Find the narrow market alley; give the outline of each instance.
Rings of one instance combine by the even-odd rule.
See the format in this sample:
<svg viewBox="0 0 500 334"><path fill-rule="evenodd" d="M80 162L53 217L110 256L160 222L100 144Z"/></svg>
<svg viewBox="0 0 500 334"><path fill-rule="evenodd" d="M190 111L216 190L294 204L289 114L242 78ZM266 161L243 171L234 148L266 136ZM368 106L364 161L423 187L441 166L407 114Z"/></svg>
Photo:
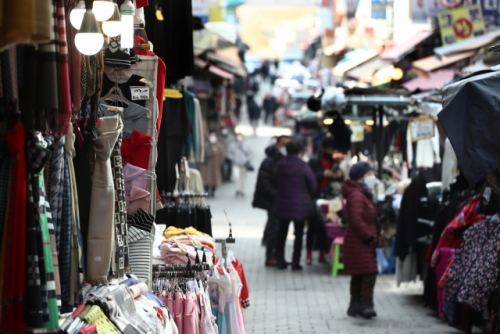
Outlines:
<svg viewBox="0 0 500 334"><path fill-rule="evenodd" d="M234 185L227 183L217 190L215 198L208 201L212 209L214 237L227 237L229 229L224 209L232 223L232 231L237 243L229 247L245 266L246 276L250 291L251 306L244 313L248 333L268 334L273 333L312 333L316 334L337 333L427 333L462 333L448 326L443 320L435 316L433 311L424 307L422 299L423 289L422 282L406 284L397 287L394 275L378 275L375 291L375 303L378 317L371 320L347 317L346 312L349 302L349 276L341 274L335 278L330 276L331 266L317 263L317 252L312 266L304 266L303 272L280 271L272 267L264 267L265 248L260 245L267 215L263 210L253 209L251 205L258 170L248 174L245 198L236 198ZM247 140L252 146L256 155L254 162L256 170L264 158L264 149L270 142L272 136L286 134L286 130L268 127L260 127L256 137L250 135L250 127L240 126L236 130L248 135ZM293 239L292 230L288 240L286 256L291 257ZM305 250L300 261L305 263Z"/></svg>

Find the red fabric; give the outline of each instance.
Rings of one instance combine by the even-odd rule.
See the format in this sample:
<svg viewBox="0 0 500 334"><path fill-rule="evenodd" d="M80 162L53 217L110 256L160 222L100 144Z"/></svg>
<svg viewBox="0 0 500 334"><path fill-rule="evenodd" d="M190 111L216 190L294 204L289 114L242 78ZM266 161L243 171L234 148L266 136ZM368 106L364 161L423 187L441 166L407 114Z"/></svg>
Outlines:
<svg viewBox="0 0 500 334"><path fill-rule="evenodd" d="M158 63L157 86L157 93L158 109L157 132L157 140L160 132L160 127L162 118L163 110L164 90L166 74L166 66L162 59L158 57ZM135 49L136 56L137 55L157 56L154 53L146 50L139 49ZM146 44L145 40L139 36L135 36L134 44Z"/></svg>
<svg viewBox="0 0 500 334"><path fill-rule="evenodd" d="M19 121L4 134L3 138L7 143L12 156L11 173L11 183L9 195L9 205L7 209L7 217L5 220L7 224L6 237L6 255L4 261L4 266L2 312L0 328L4 333L15 334L25 334L23 311L24 313L23 297L25 289L26 247L26 221L27 201L26 164L24 150L25 140L26 134L22 123Z"/></svg>
<svg viewBox="0 0 500 334"><path fill-rule="evenodd" d="M240 301L249 298L249 291L248 286L243 268L243 266L239 260L237 260L232 262L233 267L235 268L238 274L243 285L240 296Z"/></svg>
<svg viewBox="0 0 500 334"><path fill-rule="evenodd" d="M89 325L85 327L78 332L78 334L85 334L97 332L97 328L95 324L91 325Z"/></svg>
<svg viewBox="0 0 500 334"><path fill-rule="evenodd" d="M349 179L344 182L342 190L343 195L347 202L346 207L347 218L348 222L344 239L343 250L344 268L346 273L352 275L360 275L373 274L378 272L376 254L377 236L378 236L376 223L377 211L373 202L364 189L354 181ZM371 246L367 246L363 242L374 236L374 241Z"/></svg>
<svg viewBox="0 0 500 334"><path fill-rule="evenodd" d="M75 318L82 312L86 305L84 304L80 304L82 305L79 305L77 309L72 313L72 317Z"/></svg>
<svg viewBox="0 0 500 334"><path fill-rule="evenodd" d="M123 139L121 149L122 157L126 162L138 167L148 170L149 168L149 160L152 140L151 136L141 133L137 131L133 131L130 139Z"/></svg>
<svg viewBox="0 0 500 334"><path fill-rule="evenodd" d="M323 157L320 158L321 165L322 163L323 170L327 170L331 168L331 160L327 159L326 159ZM321 193L329 184L329 179L325 178L324 178L320 185L319 189Z"/></svg>
<svg viewBox="0 0 500 334"><path fill-rule="evenodd" d="M148 0L136 0L136 7L137 9L148 6L149 5Z"/></svg>

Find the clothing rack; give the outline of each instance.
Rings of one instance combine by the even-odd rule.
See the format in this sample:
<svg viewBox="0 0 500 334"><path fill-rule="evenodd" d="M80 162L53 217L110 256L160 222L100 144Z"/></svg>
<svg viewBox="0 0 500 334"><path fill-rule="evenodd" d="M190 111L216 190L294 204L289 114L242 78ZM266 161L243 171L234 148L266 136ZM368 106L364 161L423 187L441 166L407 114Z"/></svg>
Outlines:
<svg viewBox="0 0 500 334"><path fill-rule="evenodd" d="M161 197L164 198L172 199L183 198L203 198L208 197L208 193L201 193L183 192L175 194L170 192L167 193L163 192L162 191Z"/></svg>
<svg viewBox="0 0 500 334"><path fill-rule="evenodd" d="M185 275L194 276L194 273L198 273L210 270L210 265L205 263L206 264L198 264L190 265L192 264L182 265L175 265L167 264L153 265L153 273L155 277L169 277L173 275L177 277L189 277ZM179 273L184 275L178 275Z"/></svg>

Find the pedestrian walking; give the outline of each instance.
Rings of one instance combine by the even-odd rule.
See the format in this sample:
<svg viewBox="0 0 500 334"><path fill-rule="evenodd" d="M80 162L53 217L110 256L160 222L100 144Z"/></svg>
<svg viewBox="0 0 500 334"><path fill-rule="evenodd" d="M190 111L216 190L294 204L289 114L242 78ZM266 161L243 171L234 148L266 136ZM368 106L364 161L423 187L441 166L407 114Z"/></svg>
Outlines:
<svg viewBox="0 0 500 334"><path fill-rule="evenodd" d="M256 133L261 115L261 109L257 104L254 99L254 95L247 95L247 106L250 122L253 129L253 134L256 135Z"/></svg>
<svg viewBox="0 0 500 334"><path fill-rule="evenodd" d="M225 127L221 129L221 134L219 138L220 143L223 145L225 152L229 152L229 147L235 140L235 136L231 130L227 127ZM233 168L231 160L226 156L224 160L224 163L222 169L223 182L229 182L231 181L232 173L232 168Z"/></svg>
<svg viewBox="0 0 500 334"><path fill-rule="evenodd" d="M273 182L275 165L286 156L286 145L291 141L291 137L287 136L281 136L276 139L276 143L267 147L265 151L266 157L259 168L254 198L252 204L253 208L259 208L267 211L268 217L264 233L264 243L266 246L266 257L265 266L277 266L276 251L279 228L279 222L275 216L274 211L274 204L277 194L277 190Z"/></svg>
<svg viewBox="0 0 500 334"><path fill-rule="evenodd" d="M360 315L366 318L376 317L373 300L373 293L378 271L376 256L376 248L378 241L378 237L376 221L377 217L377 210L373 202L372 190L375 183L375 178L372 166L367 162L358 162L351 167L349 174L350 179L345 181L342 188L343 196L346 200L347 226L343 247L344 272L351 275L350 290L351 300L347 313L350 317Z"/></svg>
<svg viewBox="0 0 500 334"><path fill-rule="evenodd" d="M266 94L263 101L263 108L265 112L265 116L264 120L265 124L269 124L269 118L273 124L274 120L274 115L276 108L277 104L275 98L271 96L268 94Z"/></svg>
<svg viewBox="0 0 500 334"><path fill-rule="evenodd" d="M275 213L276 217L279 221L279 230L278 241L276 249L276 254L279 269L286 269L287 267L285 260L285 246L290 222L293 221L294 225L295 238L292 265L292 270L301 270L300 260L303 238L305 220L310 219L314 213L314 208L312 198L317 186L316 179L310 167L300 158L303 152L303 145L300 141L292 140L286 146L287 156L277 163L275 170L275 182L277 190L277 194L275 208Z"/></svg>
<svg viewBox="0 0 500 334"><path fill-rule="evenodd" d="M233 175L235 175L236 197L244 197L245 193L246 180L247 176L247 171L253 171L253 167L251 163L253 159L254 155L253 151L249 144L245 141L245 137L241 134L237 134L236 141L232 143L229 147L228 152L228 157L231 161L233 165Z"/></svg>
<svg viewBox="0 0 500 334"><path fill-rule="evenodd" d="M340 195L341 187L343 180L343 174L339 167L338 163L333 159L333 154L337 152L333 137L327 137L322 142L321 149L318 156L311 158L308 163L312 170L316 178L318 188L314 195L314 203L317 199L324 198L330 199ZM315 242L320 251L319 260L320 263L327 263L326 254L328 247L326 236L326 231L323 224L316 215L308 221L307 242L307 249L306 264L312 264L312 254Z"/></svg>
<svg viewBox="0 0 500 334"><path fill-rule="evenodd" d="M222 169L225 157L225 149L219 141L216 132L211 132L205 144L205 152L204 163L199 164L199 169L202 176L204 186L206 191L210 197L215 197L215 190L222 185Z"/></svg>

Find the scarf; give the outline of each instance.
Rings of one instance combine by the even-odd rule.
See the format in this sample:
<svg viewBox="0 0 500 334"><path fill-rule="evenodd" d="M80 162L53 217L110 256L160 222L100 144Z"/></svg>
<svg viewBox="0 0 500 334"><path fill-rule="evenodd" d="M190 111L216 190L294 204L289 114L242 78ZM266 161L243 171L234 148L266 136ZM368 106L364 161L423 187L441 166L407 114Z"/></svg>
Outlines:
<svg viewBox="0 0 500 334"><path fill-rule="evenodd" d="M6 221L8 222L6 232L8 236L5 249L10 253L5 257L2 293L2 314L0 324L0 330L6 333L19 334L25 333L23 312L24 308L23 295L25 291L26 247L26 214L27 200L26 191L27 187L26 176L26 168L25 155L23 151L25 143L25 131L21 122L17 121L14 126L7 131L2 137L8 145L12 158L12 163L11 170L12 180L9 197L9 204Z"/></svg>
<svg viewBox="0 0 500 334"><path fill-rule="evenodd" d="M57 20L59 43L60 84L62 99L62 107L59 113L59 122L60 126L59 131L60 135L69 133L69 127L72 111L70 85L68 59L68 48L66 40L66 25L64 4L64 0L56 0L57 4Z"/></svg>
<svg viewBox="0 0 500 334"><path fill-rule="evenodd" d="M76 113L80 110L81 106L82 98L81 94L82 92L81 76L82 72L82 57L81 53L77 49L75 43L75 38L77 31L71 24L69 17L69 15L76 5L76 2L71 1L73 2L66 4L66 24L66 29L69 64L69 73L71 96L72 98L73 112Z"/></svg>
<svg viewBox="0 0 500 334"><path fill-rule="evenodd" d="M41 220L40 197L40 173L44 165L50 158L51 152L41 147L38 138L35 134L30 133L27 137L25 149L27 170L27 197L28 201L27 206L26 235L26 287L25 296L29 298L30 302L25 304L25 314L26 324L33 327L40 326L45 322L49 320L49 314L47 294L48 290L47 285L47 277L45 269L45 260Z"/></svg>
<svg viewBox="0 0 500 334"><path fill-rule="evenodd" d="M123 124L119 116L113 117L104 117L100 119L100 124L98 137L93 139L95 158L91 195L91 201L87 248L87 281L94 284L99 283L106 284L108 271L111 264L112 245L115 222L114 218L115 214L115 205L114 207L115 194L113 182L113 177L110 158L114 147L122 131Z"/></svg>
<svg viewBox="0 0 500 334"><path fill-rule="evenodd" d="M60 247L60 239L62 215L62 210L63 202L62 197L64 173L64 149L65 137L55 137L52 147L53 154L52 165L51 190L50 202L52 221L56 235L56 243L58 251Z"/></svg>
<svg viewBox="0 0 500 334"><path fill-rule="evenodd" d="M63 200L62 211L62 216L60 234L60 243L58 251L61 286L62 308L63 312L70 312L74 306L74 302L72 298L70 281L71 275L71 249L72 227L71 187L70 186L68 162L65 155L63 156L64 164L64 171L62 199Z"/></svg>

